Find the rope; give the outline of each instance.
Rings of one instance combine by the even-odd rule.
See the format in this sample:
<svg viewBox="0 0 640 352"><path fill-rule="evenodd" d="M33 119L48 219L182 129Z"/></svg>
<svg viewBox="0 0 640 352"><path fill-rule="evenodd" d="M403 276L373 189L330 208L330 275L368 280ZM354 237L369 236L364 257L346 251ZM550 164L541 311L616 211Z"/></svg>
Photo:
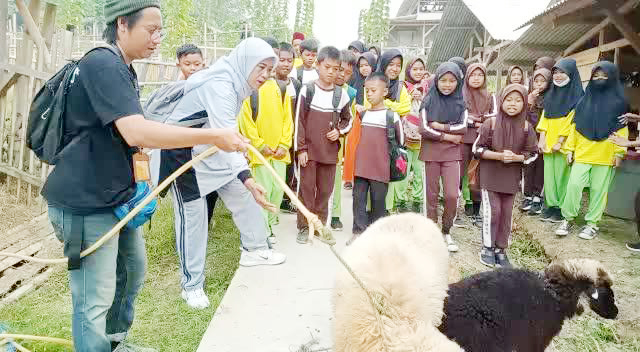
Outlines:
<svg viewBox="0 0 640 352"><path fill-rule="evenodd" d="M316 228L319 234L318 239L328 245L334 255L351 275L358 285L366 294L381 327L380 333L386 341L383 327L382 316L392 316L389 307L385 305L384 298L380 295L375 295L367 289L364 283L340 255L335 248L336 241L330 229L324 225L316 215L309 211L299 198L288 186L262 154L253 146L247 145L248 149L267 167L279 185L294 203L307 220L309 225L310 240L314 237ZM180 167L165 180L137 206L94 244L85 250L81 252L81 258L88 256L117 234L130 220L174 181L178 177L203 159L216 153L219 149L213 146ZM0 257L12 257L27 261L49 264L64 264L69 261L66 257L54 259L43 258L27 256L14 253L0 252ZM72 342L67 340L54 338L25 335L0 334L0 338L11 338L27 340L43 341L70 346L74 346Z"/></svg>

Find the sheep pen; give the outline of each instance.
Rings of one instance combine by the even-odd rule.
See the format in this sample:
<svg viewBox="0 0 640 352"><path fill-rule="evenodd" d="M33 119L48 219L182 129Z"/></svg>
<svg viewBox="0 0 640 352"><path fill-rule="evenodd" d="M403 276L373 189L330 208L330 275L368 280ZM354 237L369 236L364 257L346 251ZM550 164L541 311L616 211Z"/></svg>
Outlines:
<svg viewBox="0 0 640 352"><path fill-rule="evenodd" d="M436 352L461 351L460 347L437 330L442 320L444 300L447 294L449 266L449 255L441 232L433 222L417 214L406 213L383 218L371 225L344 253L344 258L372 294L377 306L375 311L365 292L357 284L347 271L343 269L338 272L333 296L334 304L334 347L336 352L407 351Z"/></svg>

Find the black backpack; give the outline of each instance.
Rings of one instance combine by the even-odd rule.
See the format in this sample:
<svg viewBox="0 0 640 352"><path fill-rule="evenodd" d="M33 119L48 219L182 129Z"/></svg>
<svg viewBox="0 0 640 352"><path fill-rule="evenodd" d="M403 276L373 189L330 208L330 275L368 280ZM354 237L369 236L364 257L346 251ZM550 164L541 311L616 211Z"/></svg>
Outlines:
<svg viewBox="0 0 640 352"><path fill-rule="evenodd" d="M333 109L333 117L332 121L333 127L337 129L339 109L340 102L342 97L343 91L342 87L336 86L334 88L332 103ZM304 107L306 113L310 112L310 108L315 92L315 80L306 84L305 106Z"/></svg>
<svg viewBox="0 0 640 352"><path fill-rule="evenodd" d="M257 119L259 108L259 91L254 91L250 97L250 106L251 108L253 121L255 122ZM290 77L295 89L296 95L293 99L292 111L295 116L295 103L297 100L298 95L302 86L302 84L296 78ZM278 82L281 91L281 95L284 100L287 85L283 86Z"/></svg>
<svg viewBox="0 0 640 352"><path fill-rule="evenodd" d="M66 97L70 87L74 82L79 70L78 66L81 59L69 62L50 79L46 82L34 98L29 111L26 140L26 146L33 151L39 159L50 165L55 165L58 156L62 150L68 143L65 143L65 119ZM94 48L87 52L85 56L95 50L101 48L107 48L120 57L119 50L109 45ZM83 133L76 137L85 135Z"/></svg>
<svg viewBox="0 0 640 352"><path fill-rule="evenodd" d="M394 119L394 112L388 109L386 113L387 136L389 145L390 175L390 182L401 181L406 178L408 171L408 155L406 150L400 144L396 138L396 131Z"/></svg>

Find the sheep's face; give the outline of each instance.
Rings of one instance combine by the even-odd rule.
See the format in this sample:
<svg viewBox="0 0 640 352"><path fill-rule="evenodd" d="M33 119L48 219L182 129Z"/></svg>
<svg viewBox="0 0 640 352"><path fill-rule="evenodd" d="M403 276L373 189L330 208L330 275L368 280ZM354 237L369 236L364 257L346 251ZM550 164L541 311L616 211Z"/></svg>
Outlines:
<svg viewBox="0 0 640 352"><path fill-rule="evenodd" d="M618 313L618 309L615 303L614 293L609 285L604 285L602 286L598 286L593 289L589 295L589 305L592 310L596 313L604 318L609 319L615 319Z"/></svg>

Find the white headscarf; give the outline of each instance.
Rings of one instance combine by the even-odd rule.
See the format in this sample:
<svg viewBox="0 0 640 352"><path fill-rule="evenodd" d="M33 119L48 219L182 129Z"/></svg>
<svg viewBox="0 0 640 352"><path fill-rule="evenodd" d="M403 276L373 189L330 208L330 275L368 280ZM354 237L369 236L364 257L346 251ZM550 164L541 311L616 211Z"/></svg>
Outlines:
<svg viewBox="0 0 640 352"><path fill-rule="evenodd" d="M251 95L252 89L248 82L249 77L254 68L265 59L272 58L275 65L277 58L272 48L268 43L261 39L252 37L244 40L226 56L216 61L214 65L207 69L198 72L192 75L188 80L185 87L185 94L194 89L208 82L214 82L217 87L228 87L228 83L232 84L234 90L237 96L237 101L241 102ZM239 106L236 113L239 113ZM227 94L220 94L223 96Z"/></svg>

